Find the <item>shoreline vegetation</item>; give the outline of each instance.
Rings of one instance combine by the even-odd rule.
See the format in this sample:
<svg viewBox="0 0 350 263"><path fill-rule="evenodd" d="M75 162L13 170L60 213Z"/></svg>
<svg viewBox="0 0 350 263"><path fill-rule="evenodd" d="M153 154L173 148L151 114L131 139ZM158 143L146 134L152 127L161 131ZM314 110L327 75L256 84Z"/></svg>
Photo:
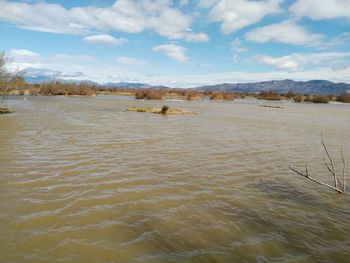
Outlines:
<svg viewBox="0 0 350 263"><path fill-rule="evenodd" d="M6 83L0 83L0 94L34 96L40 95L51 96L80 96L93 97L99 95L112 95L133 96L137 99L142 100L153 100L176 99L195 101L205 98L215 101L231 101L236 99L251 98L255 98L259 100L275 101L288 100L292 100L296 103L327 103L336 101L346 103L350 103L350 94L348 93L339 96L331 95L317 95L299 94L291 92L285 93L278 93L271 91L264 91L257 93L229 92L216 90L217 91L201 91L193 89L165 88L130 88L108 87L103 87L86 83L64 83L56 81L48 82L40 84L29 84L21 77L17 77Z"/></svg>
<svg viewBox="0 0 350 263"><path fill-rule="evenodd" d="M39 84L33 84L26 82L23 76L20 72L14 73L10 73L5 66L8 62L8 58L4 52L0 52L0 114L12 113L14 111L6 105L7 95L13 95L36 96L40 95L47 96L51 96L94 97L98 95L112 95L133 96L139 100L167 100L171 99L178 100L198 101L204 98L216 101L232 101L236 99L253 98L260 100L272 101L291 100L297 103L327 103L337 101L343 103L350 103L350 93L346 93L338 96L332 95L320 95L298 94L291 91L284 93L277 93L271 90L254 93L234 92L230 92L219 90L204 91L196 89L165 88L137 88L105 87L93 84L83 82L77 83L68 83L56 81L52 81ZM166 105L162 109L154 108L150 109L138 108L129 108L130 111L159 113L166 114L186 114L191 113L184 110L176 109L170 109ZM264 105L259 106L282 108L278 106Z"/></svg>

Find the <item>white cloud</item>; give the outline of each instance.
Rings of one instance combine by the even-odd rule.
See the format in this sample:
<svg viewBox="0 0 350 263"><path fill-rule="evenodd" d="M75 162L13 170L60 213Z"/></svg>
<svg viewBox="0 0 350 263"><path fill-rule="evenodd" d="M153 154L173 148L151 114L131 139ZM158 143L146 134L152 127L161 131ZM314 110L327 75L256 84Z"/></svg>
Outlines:
<svg viewBox="0 0 350 263"><path fill-rule="evenodd" d="M243 46L240 39L239 38L235 38L234 40L230 42L230 49L234 52L246 52L249 50Z"/></svg>
<svg viewBox="0 0 350 263"><path fill-rule="evenodd" d="M8 52L10 59L9 65L9 70L16 71L24 71L26 75L33 76L37 75L52 76L55 71L55 75L60 74L59 76L63 78L83 76L83 73L86 69L86 65L90 64L93 65L91 62L95 62L93 57L86 55L78 55L64 54L62 53L53 55L48 57L44 57L39 54L29 50L23 49L13 49Z"/></svg>
<svg viewBox="0 0 350 263"><path fill-rule="evenodd" d="M188 59L185 53L186 49L180 46L172 44L164 44L166 45L161 45L153 47L152 50L158 52L165 54L165 55L174 60L178 62L183 63L187 61Z"/></svg>
<svg viewBox="0 0 350 263"><path fill-rule="evenodd" d="M117 59L118 62L122 64L131 65L142 65L146 63L146 61L134 58L123 56L119 56Z"/></svg>
<svg viewBox="0 0 350 263"><path fill-rule="evenodd" d="M333 47L331 46L343 45L343 44L348 42L350 39L350 32L345 32L343 33L342 33L337 36L327 43L326 42L326 46Z"/></svg>
<svg viewBox="0 0 350 263"><path fill-rule="evenodd" d="M239 0L220 0L211 10L209 14L210 20L216 22L221 22L220 31L225 34L229 34L259 21L267 15L277 13L281 11L279 6L282 0L263 0L259 1Z"/></svg>
<svg viewBox="0 0 350 263"><path fill-rule="evenodd" d="M88 36L83 38L83 41L93 44L104 44L116 46L116 45L120 45L126 42L126 39L122 38L117 39L110 35L104 34L100 35L94 35Z"/></svg>
<svg viewBox="0 0 350 263"><path fill-rule="evenodd" d="M209 41L209 37L206 34L202 33L194 34L190 33L185 36L185 38L186 40L192 42L205 42Z"/></svg>
<svg viewBox="0 0 350 263"><path fill-rule="evenodd" d="M198 37L194 37L185 30L192 25L192 16L183 13L172 6L172 1L168 0L118 0L112 6L100 8L92 6L80 7L75 7L67 9L58 4L42 2L30 4L26 3L4 1L0 0L0 21L11 23L21 28L38 31L57 33L76 34L86 34L92 31L112 31L132 33L138 33L147 30L153 30L162 36L172 39L184 39L190 41L198 41Z"/></svg>
<svg viewBox="0 0 350 263"><path fill-rule="evenodd" d="M237 54L233 54L232 58L232 62L234 63L238 63L239 59L239 56Z"/></svg>
<svg viewBox="0 0 350 263"><path fill-rule="evenodd" d="M234 40L230 42L230 48L233 53L232 58L232 62L234 63L238 63L239 61L239 55L237 53L247 52L249 50L243 46L240 39L239 38L235 38Z"/></svg>
<svg viewBox="0 0 350 263"><path fill-rule="evenodd" d="M257 28L249 32L245 35L248 40L260 43L274 42L294 45L315 46L321 46L324 36L320 34L315 34L309 33L305 27L297 25L296 23L292 21L287 20L279 23Z"/></svg>
<svg viewBox="0 0 350 263"><path fill-rule="evenodd" d="M323 67L325 65L331 69L338 68L342 68L350 66L350 62L349 60L350 56L350 52L321 52L317 53L296 53L284 56L276 57L261 55L257 56L257 60L262 63L268 65L273 66L279 69L292 71L303 70L307 68Z"/></svg>
<svg viewBox="0 0 350 263"><path fill-rule="evenodd" d="M331 19L342 17L350 18L350 0L329 0L325 1L313 0L297 0L289 9L294 15L301 17L308 17L314 20Z"/></svg>
<svg viewBox="0 0 350 263"><path fill-rule="evenodd" d="M42 63L43 59L38 53L25 49L13 49L8 52L9 57L9 61L10 60L8 64L9 70L17 71L21 71L29 67L41 67L45 65Z"/></svg>
<svg viewBox="0 0 350 263"><path fill-rule="evenodd" d="M275 58L273 57L267 56L263 56L261 55L257 57L258 61L259 61L267 65L270 65L275 67L279 69L291 70L294 71L298 69L299 65L291 56L284 56Z"/></svg>
<svg viewBox="0 0 350 263"><path fill-rule="evenodd" d="M24 49L12 49L11 51L10 49L9 55L10 57L14 57L18 59L29 58L31 59L36 58L40 58L40 56L39 54L32 51L31 51Z"/></svg>

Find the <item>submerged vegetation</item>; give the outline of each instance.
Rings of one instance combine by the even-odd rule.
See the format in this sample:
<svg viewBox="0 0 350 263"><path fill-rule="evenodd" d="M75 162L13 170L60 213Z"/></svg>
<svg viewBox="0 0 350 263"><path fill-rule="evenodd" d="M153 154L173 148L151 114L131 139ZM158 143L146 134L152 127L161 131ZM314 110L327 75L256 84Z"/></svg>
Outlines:
<svg viewBox="0 0 350 263"><path fill-rule="evenodd" d="M189 114L193 114L193 112L188 111L188 110L176 108L171 108L168 106L164 106L161 108L154 108L150 107L146 108L138 107L132 107L127 109L127 111L139 112L144 113L152 113L168 115L180 115Z"/></svg>

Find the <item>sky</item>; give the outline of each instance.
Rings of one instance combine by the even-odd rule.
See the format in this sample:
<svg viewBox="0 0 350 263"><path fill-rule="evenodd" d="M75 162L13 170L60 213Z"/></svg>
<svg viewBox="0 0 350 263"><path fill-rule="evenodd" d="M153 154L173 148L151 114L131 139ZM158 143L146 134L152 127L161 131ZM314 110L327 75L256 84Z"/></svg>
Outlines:
<svg viewBox="0 0 350 263"><path fill-rule="evenodd" d="M192 87L222 83L252 82L287 79L301 80L322 79L337 82L350 83L350 0L170 0L84 0L69 1L42 0L0 1L0 51L5 51L9 58L8 68L12 71L24 71L27 76L55 76L63 79L92 80L101 84L111 82L137 82L174 87Z"/></svg>

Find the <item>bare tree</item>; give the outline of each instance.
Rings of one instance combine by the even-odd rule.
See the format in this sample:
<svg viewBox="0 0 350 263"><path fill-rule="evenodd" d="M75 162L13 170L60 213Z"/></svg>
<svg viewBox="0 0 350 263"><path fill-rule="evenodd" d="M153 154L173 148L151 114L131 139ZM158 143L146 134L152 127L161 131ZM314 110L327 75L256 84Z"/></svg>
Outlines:
<svg viewBox="0 0 350 263"><path fill-rule="evenodd" d="M8 80L8 72L6 69L6 64L8 60L6 55L5 52L0 52L0 97L0 106L3 105L4 105L6 96L5 98L7 84Z"/></svg>
<svg viewBox="0 0 350 263"><path fill-rule="evenodd" d="M336 191L339 193L346 193L345 169L346 165L343 150L343 145L341 148L342 172L342 178L340 179L338 178L337 171L335 165L335 164L325 143L324 140L323 134L322 133L321 139L322 149L321 151L317 151L312 155L310 157L306 162L305 166L305 170L304 172L296 169L289 166L289 169L298 174L306 178L307 179ZM310 176L309 169L309 164L312 159L320 153L323 152L323 161L325 166L330 174L333 178L334 185L331 185L323 182Z"/></svg>
<svg viewBox="0 0 350 263"><path fill-rule="evenodd" d="M5 52L0 52L0 113L9 113L13 111L7 107L6 104L8 91L9 85L12 81L14 78L18 78L16 74L12 74L7 70L6 66L9 60Z"/></svg>

